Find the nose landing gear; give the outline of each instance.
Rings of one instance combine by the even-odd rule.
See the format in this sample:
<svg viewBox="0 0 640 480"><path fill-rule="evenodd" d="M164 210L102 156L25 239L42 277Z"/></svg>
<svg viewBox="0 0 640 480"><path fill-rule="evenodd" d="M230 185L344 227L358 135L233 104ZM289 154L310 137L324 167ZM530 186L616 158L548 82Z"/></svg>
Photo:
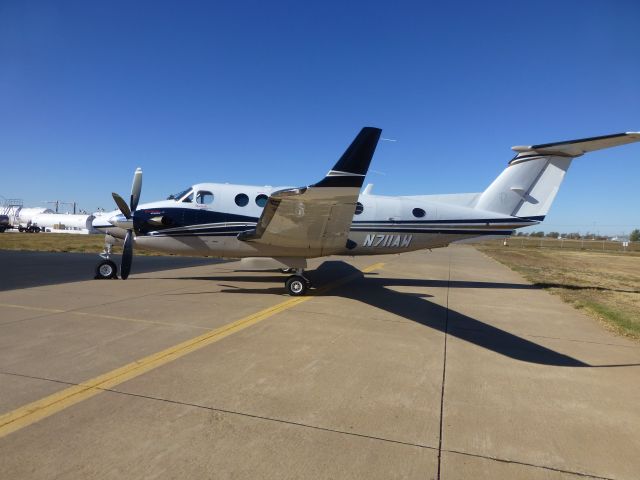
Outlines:
<svg viewBox="0 0 640 480"><path fill-rule="evenodd" d="M117 277L117 265L113 261L109 260L103 260L97 265L96 270L96 274L95 279L111 279Z"/></svg>
<svg viewBox="0 0 640 480"><path fill-rule="evenodd" d="M104 251L99 255L103 259L96 267L96 272L95 279L110 279L117 278L117 264L110 259L112 248L112 244L105 242Z"/></svg>

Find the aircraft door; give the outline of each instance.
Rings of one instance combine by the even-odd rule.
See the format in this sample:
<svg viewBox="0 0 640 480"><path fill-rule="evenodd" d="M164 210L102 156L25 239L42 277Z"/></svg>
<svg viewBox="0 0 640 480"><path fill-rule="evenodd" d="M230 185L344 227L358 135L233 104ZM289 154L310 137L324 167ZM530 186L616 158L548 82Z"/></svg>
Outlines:
<svg viewBox="0 0 640 480"><path fill-rule="evenodd" d="M195 197L195 204L197 211L196 224L202 224L213 223L211 218L213 214L211 210L214 200L214 195L211 191L205 190L198 190Z"/></svg>

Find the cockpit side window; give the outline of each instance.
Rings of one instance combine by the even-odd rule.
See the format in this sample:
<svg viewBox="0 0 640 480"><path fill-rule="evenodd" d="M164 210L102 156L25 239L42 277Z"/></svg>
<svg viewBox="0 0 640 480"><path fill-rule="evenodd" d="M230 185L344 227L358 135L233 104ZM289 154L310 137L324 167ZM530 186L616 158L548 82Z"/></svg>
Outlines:
<svg viewBox="0 0 640 480"><path fill-rule="evenodd" d="M182 202L187 203L192 203L193 199L193 192L190 192L182 201Z"/></svg>
<svg viewBox="0 0 640 480"><path fill-rule="evenodd" d="M214 201L214 196L212 192L206 191L198 191L197 195L196 196L196 203L201 204L210 204Z"/></svg>
<svg viewBox="0 0 640 480"><path fill-rule="evenodd" d="M187 193L192 192L192 188L190 187L178 193L169 195L167 199L170 200L180 201Z"/></svg>

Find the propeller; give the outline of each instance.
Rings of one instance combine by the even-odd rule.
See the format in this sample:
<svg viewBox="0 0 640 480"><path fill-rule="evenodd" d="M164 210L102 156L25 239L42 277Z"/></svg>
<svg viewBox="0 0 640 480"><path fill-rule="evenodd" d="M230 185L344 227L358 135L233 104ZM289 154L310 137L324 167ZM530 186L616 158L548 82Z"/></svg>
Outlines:
<svg viewBox="0 0 640 480"><path fill-rule="evenodd" d="M114 225L118 226L127 230L125 238L121 263L121 278L124 280L128 278L131 268L133 253L133 239L135 227L134 220L135 212L139 202L142 184L142 168L137 168L134 174L129 205L125 201L120 195L114 192L112 196L121 213L125 217L124 221L120 220L114 221Z"/></svg>

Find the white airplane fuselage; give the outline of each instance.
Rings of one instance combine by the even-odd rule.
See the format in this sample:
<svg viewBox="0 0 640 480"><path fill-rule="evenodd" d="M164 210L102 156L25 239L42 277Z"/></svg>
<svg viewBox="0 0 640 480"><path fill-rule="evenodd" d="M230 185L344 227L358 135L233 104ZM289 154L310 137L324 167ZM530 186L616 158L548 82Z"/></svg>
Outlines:
<svg viewBox="0 0 640 480"><path fill-rule="evenodd" d="M238 239L238 234L255 228L268 197L282 188L210 183L195 184L178 198L138 205L136 220L139 224L134 242L137 248L180 254L190 253L204 256L237 258L250 257L293 257L310 258L328 255L370 255L409 252L415 250L443 247L451 243L481 238L511 235L514 229L537 224L544 218L521 218L473 208L481 194L470 194L431 196L385 196L363 193L359 195L348 238L343 248L330 251L311 248L293 248L258 244ZM120 213L115 211L96 219L93 226L116 238L123 239L126 233L124 229L115 227L107 221Z"/></svg>
<svg viewBox="0 0 640 480"><path fill-rule="evenodd" d="M112 245L122 240L123 248L120 269L122 279L127 279L131 270L134 247L172 253L243 259L247 267L262 269L279 268L297 272L285 280L285 288L291 296L303 295L312 284L303 274L308 259L333 255L370 255L398 253L443 247L455 242L509 236L515 229L534 225L543 221L573 160L588 152L640 141L640 132L629 132L544 144L511 147L516 153L501 174L482 192L470 194L403 196L396 197L372 195L370 187L361 190L382 130L374 127L363 127L332 168L320 181L299 188L281 188L209 183L197 184L166 200L139 205L143 172L139 167L134 174L129 203L116 193L111 194L119 210L97 217L92 227L107 233L102 260L96 267L96 278L107 279L117 277L117 265L109 258Z"/></svg>

